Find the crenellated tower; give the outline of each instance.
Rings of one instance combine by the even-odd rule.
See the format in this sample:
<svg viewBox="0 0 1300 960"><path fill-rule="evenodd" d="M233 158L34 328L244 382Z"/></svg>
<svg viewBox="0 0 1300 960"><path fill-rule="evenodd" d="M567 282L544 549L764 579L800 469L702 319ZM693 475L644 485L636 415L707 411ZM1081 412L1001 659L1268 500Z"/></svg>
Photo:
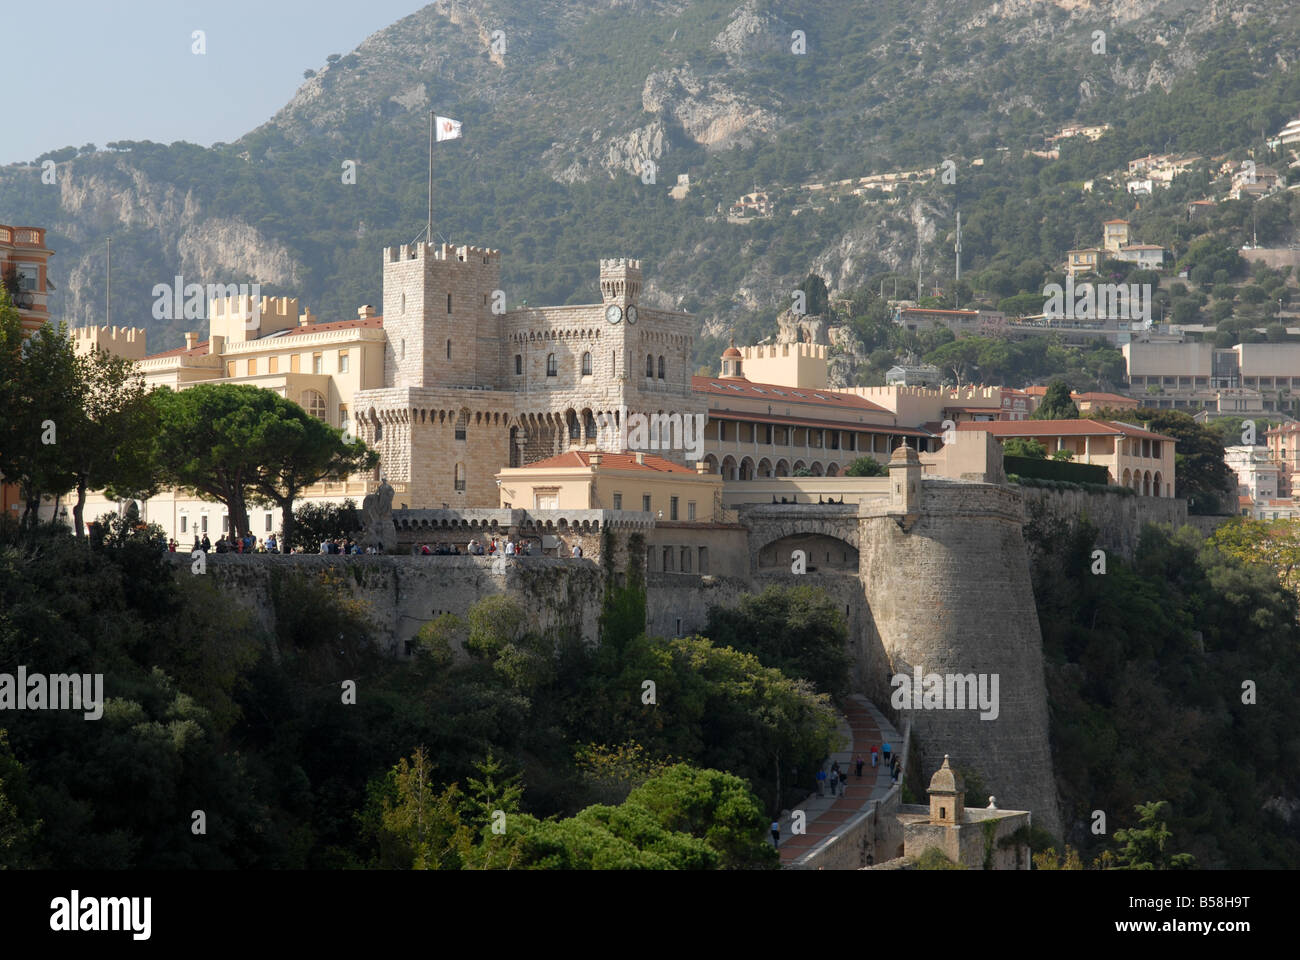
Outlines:
<svg viewBox="0 0 1300 960"><path fill-rule="evenodd" d="M500 253L496 250L479 246L423 243L384 248L383 316L387 340L384 362L385 384L395 387L424 387L497 388L501 385L503 314L493 312L494 296L500 287Z"/></svg>

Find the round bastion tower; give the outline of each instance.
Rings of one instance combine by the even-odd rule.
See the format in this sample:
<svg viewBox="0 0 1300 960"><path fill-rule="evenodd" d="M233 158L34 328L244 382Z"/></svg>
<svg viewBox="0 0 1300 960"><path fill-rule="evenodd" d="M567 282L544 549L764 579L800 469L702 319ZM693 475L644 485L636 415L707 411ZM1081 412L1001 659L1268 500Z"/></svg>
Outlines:
<svg viewBox="0 0 1300 960"><path fill-rule="evenodd" d="M1051 760L1041 635L1030 578L1020 496L1013 489L995 484L925 478L917 451L905 445L895 449L890 465L890 496L887 502L864 503L859 514L860 574L869 608L890 668L890 676L869 680L870 694L886 700L912 722L913 748L921 751L923 776L931 776L947 753L962 758L962 764L976 773L1002 807L1031 811L1033 824L1060 836L1059 807ZM971 798L982 806L987 797Z"/></svg>

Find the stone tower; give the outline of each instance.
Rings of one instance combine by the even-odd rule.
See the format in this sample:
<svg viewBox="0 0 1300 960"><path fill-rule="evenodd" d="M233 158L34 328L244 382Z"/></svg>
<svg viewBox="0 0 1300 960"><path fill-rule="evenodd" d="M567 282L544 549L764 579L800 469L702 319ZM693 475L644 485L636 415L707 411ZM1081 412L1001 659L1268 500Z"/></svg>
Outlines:
<svg viewBox="0 0 1300 960"><path fill-rule="evenodd" d="M1032 811L1035 824L1059 834L1060 818L1048 736L1048 714L1041 637L1023 533L1024 514L1020 495L1009 487L993 484L920 478L904 446L897 449L890 465L891 495L887 505L862 504L858 522L860 579L886 664L864 677L865 691L880 703L891 702L890 677L900 674L963 678L991 692L996 681L995 709L984 711L970 703L904 704L899 720L912 719L913 751L919 751L924 774L940 768L945 753L961 757L1009 808ZM924 506L915 515L895 485L915 469Z"/></svg>
<svg viewBox="0 0 1300 960"><path fill-rule="evenodd" d="M644 372L639 365L640 357L636 345L647 328L647 318L643 316L639 301L642 284L640 260L619 257L599 260L599 286L603 311L602 326L612 353L611 371L619 384L626 384Z"/></svg>
<svg viewBox="0 0 1300 960"><path fill-rule="evenodd" d="M501 380L503 312L494 312L494 301L501 304L499 251L475 246L421 243L384 249L383 314L387 343L384 362L384 384L390 387L498 387Z"/></svg>
<svg viewBox="0 0 1300 960"><path fill-rule="evenodd" d="M624 309L630 304L635 304L638 300L642 284L641 264L639 260L624 258L601 259L599 279L603 303L616 303Z"/></svg>

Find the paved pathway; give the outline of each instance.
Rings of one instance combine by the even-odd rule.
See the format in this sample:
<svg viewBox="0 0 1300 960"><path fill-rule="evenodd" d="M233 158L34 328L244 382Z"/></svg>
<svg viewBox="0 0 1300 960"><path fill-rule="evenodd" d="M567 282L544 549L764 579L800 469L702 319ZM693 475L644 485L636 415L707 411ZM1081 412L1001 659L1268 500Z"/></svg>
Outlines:
<svg viewBox="0 0 1300 960"><path fill-rule="evenodd" d="M873 743L878 747L887 740L896 754L901 752L903 745L898 733L884 716L864 696L852 695L840 720L840 742L848 745L825 760L824 768L828 773L832 762L838 761L841 770L848 773L847 787L835 798L829 797L829 778L826 782L828 795L820 798L815 792L795 807L806 813L806 834L791 835L791 814L781 817L781 840L779 847L782 866L787 866L805 855L851 820L870 807L873 801L883 799L892 785L890 774L883 761L874 773L870 765L870 749ZM854 773L853 759L859 753L865 761L861 780Z"/></svg>

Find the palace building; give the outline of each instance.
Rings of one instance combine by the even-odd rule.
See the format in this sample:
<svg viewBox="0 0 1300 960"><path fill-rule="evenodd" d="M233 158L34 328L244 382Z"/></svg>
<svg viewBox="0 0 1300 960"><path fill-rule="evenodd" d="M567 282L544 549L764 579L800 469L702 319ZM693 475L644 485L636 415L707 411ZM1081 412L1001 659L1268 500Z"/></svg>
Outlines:
<svg viewBox="0 0 1300 960"><path fill-rule="evenodd" d="M686 468L670 480L697 487L702 472L731 482L788 476L835 477L862 455L887 462L893 449L905 441L923 452L938 449L939 392L924 413L854 391L826 390L826 352L806 343L726 350L717 377L692 376L693 316L643 304L641 262L622 258L599 261L599 302L577 305L507 308L500 283L500 251L480 246L420 243L384 249L382 310L363 305L354 320L318 321L293 298L220 297L209 300L207 337L190 331L183 347L148 355L143 329L92 327L73 331L78 350L105 349L136 359L148 385L183 389L198 383L243 383L274 390L335 427L353 432L381 454L374 472L312 487L305 499L359 499L387 478L399 508L496 508L502 499L498 473L548 461L573 451L613 453L610 427L638 418L700 426L699 433L651 430L650 455ZM204 534L215 538L227 530L223 506L166 491L142 505L142 516L184 543ZM253 534L263 537L280 526L275 509L251 509ZM699 502L701 518L713 514L713 494L698 498L693 489L680 494L680 503ZM93 496L86 516L95 517L117 505ZM751 382L750 369L768 378L785 382Z"/></svg>

